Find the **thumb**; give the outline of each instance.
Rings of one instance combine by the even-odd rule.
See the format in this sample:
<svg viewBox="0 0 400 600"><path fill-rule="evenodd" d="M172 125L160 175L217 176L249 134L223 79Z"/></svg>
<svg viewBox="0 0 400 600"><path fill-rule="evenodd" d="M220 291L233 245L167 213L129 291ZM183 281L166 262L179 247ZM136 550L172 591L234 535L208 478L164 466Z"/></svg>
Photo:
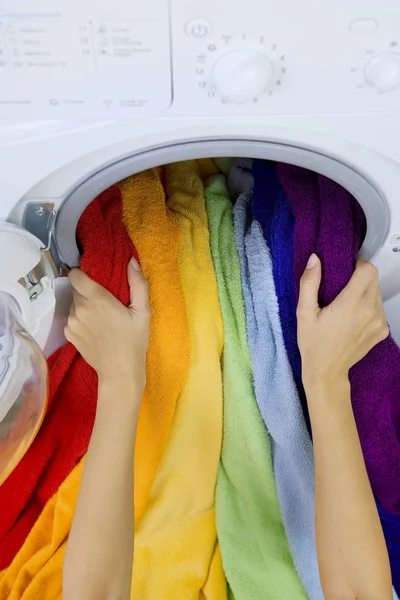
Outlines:
<svg viewBox="0 0 400 600"><path fill-rule="evenodd" d="M139 264L135 258L131 258L128 267L128 280L130 288L130 309L133 311L140 311L149 310L148 284L142 272Z"/></svg>
<svg viewBox="0 0 400 600"><path fill-rule="evenodd" d="M312 254L309 259L306 268L300 281L300 290L298 306L298 310L303 314L312 313L316 314L319 309L318 297L318 293L321 281L321 263L316 254Z"/></svg>

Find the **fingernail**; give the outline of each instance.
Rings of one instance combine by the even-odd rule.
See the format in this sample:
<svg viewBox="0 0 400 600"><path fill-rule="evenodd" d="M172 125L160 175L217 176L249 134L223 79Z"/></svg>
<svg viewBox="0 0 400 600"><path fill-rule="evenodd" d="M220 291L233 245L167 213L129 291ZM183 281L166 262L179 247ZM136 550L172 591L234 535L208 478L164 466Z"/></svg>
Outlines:
<svg viewBox="0 0 400 600"><path fill-rule="evenodd" d="M137 260L133 257L132 257L130 261L130 266L136 271L141 271L140 265L139 264Z"/></svg>
<svg viewBox="0 0 400 600"><path fill-rule="evenodd" d="M316 266L317 262L317 258L316 254L313 253L310 257L307 263L306 268L307 269L312 269Z"/></svg>

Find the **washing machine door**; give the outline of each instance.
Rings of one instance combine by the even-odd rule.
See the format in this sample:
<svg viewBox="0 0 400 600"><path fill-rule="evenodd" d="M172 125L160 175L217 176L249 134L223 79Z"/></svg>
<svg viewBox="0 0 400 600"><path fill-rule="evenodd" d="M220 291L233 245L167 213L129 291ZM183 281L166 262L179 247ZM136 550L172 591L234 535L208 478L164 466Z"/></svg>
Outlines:
<svg viewBox="0 0 400 600"><path fill-rule="evenodd" d="M9 223L0 223L0 485L8 477L32 443L45 414L48 396L47 364L42 351L51 327L54 313L55 301L51 263L48 257L48 250L42 241L24 229Z"/></svg>

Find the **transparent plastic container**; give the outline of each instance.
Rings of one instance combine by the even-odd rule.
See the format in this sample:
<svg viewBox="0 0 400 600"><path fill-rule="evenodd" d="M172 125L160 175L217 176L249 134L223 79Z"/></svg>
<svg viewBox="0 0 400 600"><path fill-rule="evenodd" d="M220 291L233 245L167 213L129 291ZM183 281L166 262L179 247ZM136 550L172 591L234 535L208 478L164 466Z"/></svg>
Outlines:
<svg viewBox="0 0 400 600"><path fill-rule="evenodd" d="M6 293L0 291L0 486L20 461L32 443L43 420L47 406L48 396L48 375L47 364L40 348L24 328L19 308L13 297Z"/></svg>

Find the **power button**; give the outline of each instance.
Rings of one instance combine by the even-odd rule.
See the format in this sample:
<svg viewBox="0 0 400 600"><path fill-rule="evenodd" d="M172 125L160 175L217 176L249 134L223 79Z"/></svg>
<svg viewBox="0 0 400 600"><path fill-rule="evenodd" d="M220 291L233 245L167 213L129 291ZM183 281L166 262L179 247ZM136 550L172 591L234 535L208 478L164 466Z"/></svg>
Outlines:
<svg viewBox="0 0 400 600"><path fill-rule="evenodd" d="M208 37L212 32L212 27L211 23L207 20L202 18L195 18L187 22L185 26L185 31L188 36L194 38L200 39Z"/></svg>

